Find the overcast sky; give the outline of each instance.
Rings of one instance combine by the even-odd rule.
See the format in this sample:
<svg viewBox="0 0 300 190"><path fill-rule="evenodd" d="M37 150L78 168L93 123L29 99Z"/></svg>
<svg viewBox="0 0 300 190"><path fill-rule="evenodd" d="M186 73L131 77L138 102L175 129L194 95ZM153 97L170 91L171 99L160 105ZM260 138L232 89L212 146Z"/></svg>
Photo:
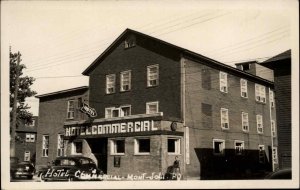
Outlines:
<svg viewBox="0 0 300 190"><path fill-rule="evenodd" d="M198 0L194 1L185 1L56 1L1 1L1 45L2 73L8 73L8 50L10 44L13 52L21 51L22 57L22 64L28 66L24 73L37 79L31 88L41 94L76 87L88 84L88 77L80 75L127 27L155 37L184 48L198 53L226 64L233 65L237 62L252 60L262 61L290 49L294 48L292 44L298 34L297 16L298 6L297 1L215 1L211 2ZM33 114L38 116L38 99L29 97L28 102L32 107ZM6 94L1 88L1 94Z"/></svg>

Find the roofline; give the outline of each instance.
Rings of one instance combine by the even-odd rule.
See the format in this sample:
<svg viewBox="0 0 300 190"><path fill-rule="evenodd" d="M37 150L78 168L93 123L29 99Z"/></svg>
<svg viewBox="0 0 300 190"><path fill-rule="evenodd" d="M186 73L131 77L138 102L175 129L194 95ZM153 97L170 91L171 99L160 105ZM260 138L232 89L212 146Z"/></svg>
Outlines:
<svg viewBox="0 0 300 190"><path fill-rule="evenodd" d="M261 80L270 84L273 85L274 83L265 79L262 78L255 75L250 74L233 67L220 62L202 55L189 50L175 45L165 41L159 39L140 32L127 28L115 41L99 56L96 59L89 67L82 72L83 75L88 75L88 74L92 68L96 65L98 60L102 58L110 49L112 47L128 32L132 32L143 36L160 42L167 45L172 47L182 52L183 53L190 55L197 57L195 58L203 59L210 62L211 63L215 64L224 68L232 70L234 72L239 72L237 73L248 75L248 76L253 78L253 77L259 80ZM253 61L256 62L257 64L257 61Z"/></svg>
<svg viewBox="0 0 300 190"><path fill-rule="evenodd" d="M87 89L90 87L86 86L79 86L81 87L72 88L64 90L54 92L38 95L34 97L39 98L41 98L54 95L61 94L74 91L85 89Z"/></svg>

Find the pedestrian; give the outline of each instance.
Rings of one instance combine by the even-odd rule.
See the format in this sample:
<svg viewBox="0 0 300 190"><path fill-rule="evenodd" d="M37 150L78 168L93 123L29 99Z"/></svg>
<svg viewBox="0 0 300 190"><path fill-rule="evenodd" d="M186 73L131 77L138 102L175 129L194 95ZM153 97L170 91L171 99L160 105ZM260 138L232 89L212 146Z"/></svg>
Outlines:
<svg viewBox="0 0 300 190"><path fill-rule="evenodd" d="M173 164L174 172L176 176L176 178L178 181L181 177L180 164L180 159L179 161L178 156L175 156L175 160Z"/></svg>

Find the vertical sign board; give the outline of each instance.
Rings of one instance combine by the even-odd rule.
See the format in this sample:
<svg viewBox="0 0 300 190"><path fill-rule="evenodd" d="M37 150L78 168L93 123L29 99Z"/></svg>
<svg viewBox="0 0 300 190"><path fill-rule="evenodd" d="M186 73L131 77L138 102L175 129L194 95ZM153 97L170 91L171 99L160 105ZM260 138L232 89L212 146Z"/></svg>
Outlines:
<svg viewBox="0 0 300 190"><path fill-rule="evenodd" d="M120 165L121 157L119 156L114 156L114 167L120 167Z"/></svg>
<svg viewBox="0 0 300 190"><path fill-rule="evenodd" d="M190 158L189 143L189 127L185 127L185 132L186 136L185 143L186 159L186 164L190 164Z"/></svg>

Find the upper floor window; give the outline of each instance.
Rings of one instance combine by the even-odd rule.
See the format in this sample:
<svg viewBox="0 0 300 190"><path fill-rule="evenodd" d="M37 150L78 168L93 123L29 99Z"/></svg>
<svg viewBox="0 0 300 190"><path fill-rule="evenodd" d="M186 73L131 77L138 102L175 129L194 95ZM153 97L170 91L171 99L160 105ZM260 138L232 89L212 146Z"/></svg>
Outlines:
<svg viewBox="0 0 300 190"><path fill-rule="evenodd" d="M271 89L269 92L269 97L270 103L272 108L275 107L274 97L274 93Z"/></svg>
<svg viewBox="0 0 300 190"><path fill-rule="evenodd" d="M229 129L229 122L228 109L222 108L221 109L221 128L224 129Z"/></svg>
<svg viewBox="0 0 300 190"><path fill-rule="evenodd" d="M106 93L109 94L115 93L115 89L116 75L114 74L110 74L112 75L106 75Z"/></svg>
<svg viewBox="0 0 300 190"><path fill-rule="evenodd" d="M157 102L147 102L146 105L146 114L149 114L158 113L159 109L159 103Z"/></svg>
<svg viewBox="0 0 300 190"><path fill-rule="evenodd" d="M227 73L223 72L220 71L219 77L220 79L220 91L223 92L227 93L228 92L227 81Z"/></svg>
<svg viewBox="0 0 300 190"><path fill-rule="evenodd" d="M35 126L35 119L32 119L32 122L28 125L31 127Z"/></svg>
<svg viewBox="0 0 300 190"><path fill-rule="evenodd" d="M244 152L244 141L235 140L234 144L235 148L235 151L236 155L242 155Z"/></svg>
<svg viewBox="0 0 300 190"><path fill-rule="evenodd" d="M25 151L24 154L24 161L30 161L30 151Z"/></svg>
<svg viewBox="0 0 300 190"><path fill-rule="evenodd" d="M255 84L255 91L256 101L264 103L266 103L266 99L265 86L259 85L260 84Z"/></svg>
<svg viewBox="0 0 300 190"><path fill-rule="evenodd" d="M68 102L67 115L67 119L73 119L74 117L75 110L74 105L74 100L69 100Z"/></svg>
<svg viewBox="0 0 300 190"><path fill-rule="evenodd" d="M43 139L42 150L42 156L44 157L48 157L48 154L49 150L48 152L49 148L49 135L43 135Z"/></svg>
<svg viewBox="0 0 300 190"><path fill-rule="evenodd" d="M121 106L118 108L113 107L105 108L105 118L122 117L131 115L131 106L129 105L123 105L125 106Z"/></svg>
<svg viewBox="0 0 300 190"><path fill-rule="evenodd" d="M129 36L126 40L125 38L124 46L125 50L127 48L134 47L136 44L136 40L134 36L132 35L133 36Z"/></svg>
<svg viewBox="0 0 300 190"><path fill-rule="evenodd" d="M213 139L213 153L217 155L223 155L225 152L225 140L219 139Z"/></svg>
<svg viewBox="0 0 300 190"><path fill-rule="evenodd" d="M242 112L242 130L246 132L249 131L249 126L248 113Z"/></svg>
<svg viewBox="0 0 300 190"><path fill-rule="evenodd" d="M262 115L256 115L257 128L257 132L259 133L263 133L263 119Z"/></svg>
<svg viewBox="0 0 300 190"><path fill-rule="evenodd" d="M247 90L247 80L243 79L240 80L241 90L241 97L247 98L248 97Z"/></svg>
<svg viewBox="0 0 300 190"><path fill-rule="evenodd" d="M120 81L121 79L120 84L121 82L120 91L124 92L122 91L129 91L131 88L131 71L123 71L125 72L121 72L120 77Z"/></svg>
<svg viewBox="0 0 300 190"><path fill-rule="evenodd" d="M33 133L26 133L26 140L24 141L29 142L35 142L35 134Z"/></svg>
<svg viewBox="0 0 300 190"><path fill-rule="evenodd" d="M64 135L60 134L58 134L57 150L57 156L64 156L64 138L63 140Z"/></svg>
<svg viewBox="0 0 300 190"><path fill-rule="evenodd" d="M152 66L147 66L147 87L157 86L159 83L159 66L157 65L150 65Z"/></svg>

